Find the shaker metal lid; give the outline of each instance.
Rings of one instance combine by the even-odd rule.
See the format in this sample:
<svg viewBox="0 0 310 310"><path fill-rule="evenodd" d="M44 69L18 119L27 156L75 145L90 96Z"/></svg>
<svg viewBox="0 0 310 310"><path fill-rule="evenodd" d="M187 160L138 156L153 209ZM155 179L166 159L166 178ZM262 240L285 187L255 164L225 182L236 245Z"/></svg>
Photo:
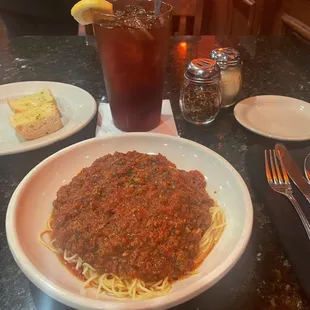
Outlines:
<svg viewBox="0 0 310 310"><path fill-rule="evenodd" d="M205 58L199 58L191 61L188 65L185 73L185 77L193 81L202 83L205 82L214 82L219 79L220 75L220 68L219 66L214 60Z"/></svg>
<svg viewBox="0 0 310 310"><path fill-rule="evenodd" d="M228 66L235 66L240 64L241 62L240 54L236 49L229 47L225 47L227 48L217 48L213 50L212 51L210 55L211 59L215 60L222 69Z"/></svg>

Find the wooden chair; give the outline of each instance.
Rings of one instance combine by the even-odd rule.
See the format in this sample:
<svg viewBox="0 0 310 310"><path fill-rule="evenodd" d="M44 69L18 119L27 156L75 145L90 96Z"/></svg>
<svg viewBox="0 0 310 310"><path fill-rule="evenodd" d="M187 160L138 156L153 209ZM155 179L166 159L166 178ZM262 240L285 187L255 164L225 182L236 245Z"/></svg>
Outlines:
<svg viewBox="0 0 310 310"><path fill-rule="evenodd" d="M177 35L186 35L188 17L194 17L193 34L196 35L200 35L202 22L203 12L204 0L166 0L165 2L173 6L173 16L176 16L180 18L178 28Z"/></svg>
<svg viewBox="0 0 310 310"><path fill-rule="evenodd" d="M262 18L263 7L264 1L262 0L230 0L229 3L230 8L229 9L228 34L237 35L258 35L260 31L260 25Z"/></svg>
<svg viewBox="0 0 310 310"><path fill-rule="evenodd" d="M288 14L284 13L281 17L282 26L281 27L281 34L285 36L291 34L292 34L300 38L310 44L310 27L301 21Z"/></svg>

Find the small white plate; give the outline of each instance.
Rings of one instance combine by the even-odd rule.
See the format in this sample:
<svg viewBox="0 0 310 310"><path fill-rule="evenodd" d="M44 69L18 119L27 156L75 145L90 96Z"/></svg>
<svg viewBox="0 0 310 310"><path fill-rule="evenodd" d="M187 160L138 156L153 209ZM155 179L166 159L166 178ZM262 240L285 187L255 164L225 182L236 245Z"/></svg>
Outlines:
<svg viewBox="0 0 310 310"><path fill-rule="evenodd" d="M248 98L238 103L234 110L234 114L237 120L241 125L254 132L263 136L280 140L293 141L299 141L310 140L310 104L301 100L293 98L281 96L266 95Z"/></svg>
<svg viewBox="0 0 310 310"><path fill-rule="evenodd" d="M0 85L0 155L14 154L28 151L44 147L72 135L80 130L90 122L96 113L97 107L95 100L88 92L78 87L67 84L55 82L32 81L30 82L23 82ZM7 103L7 99L22 96L37 92L45 88L49 88L56 99L58 107L62 115L61 119L64 127L58 131L34 140L25 140L17 134L9 121L9 115L13 114Z"/></svg>

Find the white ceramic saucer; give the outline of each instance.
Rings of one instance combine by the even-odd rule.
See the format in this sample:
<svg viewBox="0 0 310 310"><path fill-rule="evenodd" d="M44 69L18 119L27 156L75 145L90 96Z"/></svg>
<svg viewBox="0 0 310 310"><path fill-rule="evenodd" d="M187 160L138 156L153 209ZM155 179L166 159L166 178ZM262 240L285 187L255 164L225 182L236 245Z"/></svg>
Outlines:
<svg viewBox="0 0 310 310"><path fill-rule="evenodd" d="M241 125L254 132L263 136L280 140L293 141L299 141L310 140L310 104L301 100L293 98L281 96L266 95L248 98L238 103L234 110L234 114L237 120Z"/></svg>

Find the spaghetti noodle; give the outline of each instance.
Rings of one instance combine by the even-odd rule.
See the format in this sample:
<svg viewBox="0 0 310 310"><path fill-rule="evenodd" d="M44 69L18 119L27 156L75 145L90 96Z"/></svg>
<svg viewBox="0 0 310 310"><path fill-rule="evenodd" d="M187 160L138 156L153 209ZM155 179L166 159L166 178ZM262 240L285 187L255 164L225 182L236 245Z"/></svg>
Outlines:
<svg viewBox="0 0 310 310"><path fill-rule="evenodd" d="M161 155L152 156L133 152L125 154L117 153L108 158L104 157L90 167L85 169L81 172L82 176L70 183L78 182L80 196L86 179L89 180L89 173L98 177L97 172L102 168L102 163L114 173L118 173L121 165L121 175L118 176L116 189L110 180L109 187L118 190L118 195L122 196L123 192L132 194L132 190L127 188L128 180L128 170L138 167L139 172L130 173L130 178L139 176L139 186L134 187L135 194L148 185L148 194L142 190L147 205L152 203L152 209L145 210L141 208L144 200L139 200L140 207L136 209L130 203L130 209L125 208L127 200L117 200L118 205L112 212L120 211L122 216L118 220L113 212L105 226L99 220L96 227L100 227L100 235L96 229L96 238L90 240L89 244L100 244L100 240L104 240L103 246L113 252L106 258L107 252L102 252L100 247L93 251L85 251L85 245L77 235L77 227L82 227L86 234L90 228L84 229L78 219L79 215L76 211L82 212L88 205L82 203L83 209L76 201L79 196L73 197L66 190L64 195L59 190L51 219L47 222L47 229L40 234L40 242L50 250L61 256L63 260L81 274L85 280L84 287L95 287L98 295L103 292L120 298L147 299L167 294L171 289L171 283L182 277L192 275L194 271L210 252L220 238L226 224L225 217L221 209L207 194L205 190L205 180L199 172L187 172L176 169L174 165ZM138 236L120 247L119 241L126 242L118 235L125 230L126 235L133 233ZM149 164L156 169L159 177L149 181L144 180L155 171L143 174L145 170L149 170ZM137 221L141 226L129 227L130 212L133 208L135 218L140 215ZM160 260L163 254L167 259L164 268L160 265L156 266L156 259ZM171 199L167 203L157 191L165 187L165 194ZM163 182L163 186L156 184L157 190L150 190L149 183L153 183ZM109 200L109 213L114 201L108 194L103 196ZM93 210L96 200L87 199L82 202L90 203ZM109 238L99 239L106 232L110 232ZM124 156L131 161L124 167ZM113 230L109 231L109 223L113 221ZM122 225L121 230L116 230L115 225ZM72 252L74 248L83 250L80 256L80 251ZM70 225L75 225L74 235ZM85 213L82 217L87 224ZM48 242L43 236L49 235ZM70 205L74 204L75 208L71 210ZM153 201L147 199L150 194ZM166 188L173 188L170 193ZM84 245L77 248L78 243ZM135 266L142 267L139 271ZM112 162L106 159L114 158ZM98 186L95 191L98 196ZM171 221L167 215L174 218ZM92 254L98 252L98 257ZM153 251L150 255L144 255ZM96 187L97 183L92 185Z"/></svg>

